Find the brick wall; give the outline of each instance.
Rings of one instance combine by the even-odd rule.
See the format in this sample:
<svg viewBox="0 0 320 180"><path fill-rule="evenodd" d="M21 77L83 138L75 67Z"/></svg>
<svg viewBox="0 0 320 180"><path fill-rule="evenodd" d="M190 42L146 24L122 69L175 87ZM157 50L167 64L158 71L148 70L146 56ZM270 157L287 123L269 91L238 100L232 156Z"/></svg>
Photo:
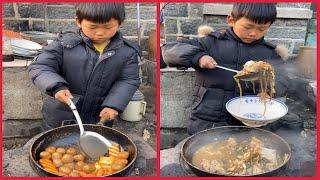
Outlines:
<svg viewBox="0 0 320 180"><path fill-rule="evenodd" d="M75 11L73 3L3 3L3 14L5 27L17 31L42 31L54 33L57 33L61 31L70 30L76 28L75 19ZM149 30L156 28L156 3L140 3L141 31L141 45L143 50L146 51L147 49L147 37ZM126 20L122 25L121 30L127 38L137 42L138 37L137 24L137 14L136 3L125 3L126 13Z"/></svg>
<svg viewBox="0 0 320 180"><path fill-rule="evenodd" d="M162 35L164 41L170 41L174 40L179 36L191 38L197 37L197 28L203 24L207 24L211 26L215 29L223 29L229 27L226 23L226 17L230 11L233 4L221 3L210 3L206 4L202 3L168 3L163 10L164 20L164 25ZM271 27L265 39L275 44L283 44L288 48L291 55L295 55L298 53L299 47L305 44L305 40L308 20L310 19L312 13L310 9L311 3L278 3L277 6L279 17ZM162 7L167 3L162 3Z"/></svg>

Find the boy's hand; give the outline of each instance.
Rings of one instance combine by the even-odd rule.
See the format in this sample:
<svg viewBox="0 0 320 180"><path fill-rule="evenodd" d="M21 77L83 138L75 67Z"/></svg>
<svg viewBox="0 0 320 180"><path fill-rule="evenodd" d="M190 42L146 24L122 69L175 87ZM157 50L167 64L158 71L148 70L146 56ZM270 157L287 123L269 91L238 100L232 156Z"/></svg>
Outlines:
<svg viewBox="0 0 320 180"><path fill-rule="evenodd" d="M118 111L115 110L111 108L105 107L100 113L99 118L100 116L100 120L99 124L103 124L104 122L108 120L112 120L116 118L118 115Z"/></svg>
<svg viewBox="0 0 320 180"><path fill-rule="evenodd" d="M199 61L199 65L201 68L214 69L216 67L217 63L211 56L205 55L201 57Z"/></svg>
<svg viewBox="0 0 320 180"><path fill-rule="evenodd" d="M69 90L68 89L64 89L59 91L54 95L55 99L56 99L64 103L69 104L68 98L73 99L73 97Z"/></svg>

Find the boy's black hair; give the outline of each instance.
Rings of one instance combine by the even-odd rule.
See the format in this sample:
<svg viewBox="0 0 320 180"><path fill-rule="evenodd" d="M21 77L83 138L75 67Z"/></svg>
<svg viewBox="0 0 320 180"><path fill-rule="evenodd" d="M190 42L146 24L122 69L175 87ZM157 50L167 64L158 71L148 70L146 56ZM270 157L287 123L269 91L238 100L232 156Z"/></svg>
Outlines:
<svg viewBox="0 0 320 180"><path fill-rule="evenodd" d="M124 3L78 3L75 5L76 11L76 15L80 23L81 23L83 19L89 20L89 21L97 23L104 23L108 22L112 18L117 19L120 25L124 20L125 18L125 10Z"/></svg>
<svg viewBox="0 0 320 180"><path fill-rule="evenodd" d="M269 22L272 24L276 19L277 13L276 8L276 4L274 3L234 3L231 15L234 19L236 21L243 17L247 18L252 21L259 24L265 24Z"/></svg>

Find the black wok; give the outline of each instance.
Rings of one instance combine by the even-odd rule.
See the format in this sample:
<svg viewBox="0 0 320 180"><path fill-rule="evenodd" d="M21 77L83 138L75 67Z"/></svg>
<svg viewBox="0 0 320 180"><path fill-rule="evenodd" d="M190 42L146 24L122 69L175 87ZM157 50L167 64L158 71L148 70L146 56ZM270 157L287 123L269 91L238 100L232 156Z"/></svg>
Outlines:
<svg viewBox="0 0 320 180"><path fill-rule="evenodd" d="M78 125L67 125L69 126L64 126L53 129L42 133L35 141L31 146L29 154L29 161L31 166L36 173L40 176L58 176L45 170L39 165L38 161L40 158L40 152L44 151L48 146L61 147L78 146L79 139L80 133ZM84 124L84 129L88 131L93 131L98 133L110 140L119 143L121 147L125 150L129 152L128 163L125 168L108 176L126 176L131 172L132 168L137 156L137 150L136 146L129 137L122 133L114 129L107 127L98 125Z"/></svg>
<svg viewBox="0 0 320 180"><path fill-rule="evenodd" d="M260 129L247 127L243 126L227 126L223 127L219 127L206 130L200 132L189 137L185 142L182 147L181 152L181 156L183 163L188 165L191 170L198 176L228 176L225 174L215 174L207 172L197 167L192 164L192 160L194 153L202 147L208 144L213 142L225 140L229 138L229 137L233 137L240 141L242 140L249 141L253 135L254 136L261 140L264 144L264 146L268 148L275 149L280 157L284 157L286 153L289 157L281 163L276 169L259 174L255 174L251 176L268 176L273 175L282 168L283 168L290 158L291 154L291 150L287 142L283 140L280 136L268 131Z"/></svg>

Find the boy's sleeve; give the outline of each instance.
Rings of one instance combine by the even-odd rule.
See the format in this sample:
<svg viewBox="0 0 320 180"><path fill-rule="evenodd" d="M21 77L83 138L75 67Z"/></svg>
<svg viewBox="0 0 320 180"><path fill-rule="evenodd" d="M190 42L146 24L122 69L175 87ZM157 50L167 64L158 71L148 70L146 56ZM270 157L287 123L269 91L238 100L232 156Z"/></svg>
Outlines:
<svg viewBox="0 0 320 180"><path fill-rule="evenodd" d="M28 68L29 76L30 76L33 83L42 91L48 94L49 95L53 96L53 92L57 89L62 88L67 86L68 84L59 74L61 70L60 68L62 63L62 47L59 41L54 41L47 46L42 49L42 53L35 58L35 59Z"/></svg>
<svg viewBox="0 0 320 180"><path fill-rule="evenodd" d="M102 104L102 107L107 107L112 108L120 112L122 112L126 107L136 91L139 88L140 82L139 74L138 57L137 53L134 53L127 62L122 70L121 75L117 81L114 84L109 93L105 99Z"/></svg>
<svg viewBox="0 0 320 180"><path fill-rule="evenodd" d="M209 54L205 52L205 48L203 44L202 43L201 44L199 39L194 39L190 40L186 40L173 42L170 42L166 44L161 48L163 59L168 66L175 67L188 67L199 68L198 63L199 65L199 59L203 56Z"/></svg>

